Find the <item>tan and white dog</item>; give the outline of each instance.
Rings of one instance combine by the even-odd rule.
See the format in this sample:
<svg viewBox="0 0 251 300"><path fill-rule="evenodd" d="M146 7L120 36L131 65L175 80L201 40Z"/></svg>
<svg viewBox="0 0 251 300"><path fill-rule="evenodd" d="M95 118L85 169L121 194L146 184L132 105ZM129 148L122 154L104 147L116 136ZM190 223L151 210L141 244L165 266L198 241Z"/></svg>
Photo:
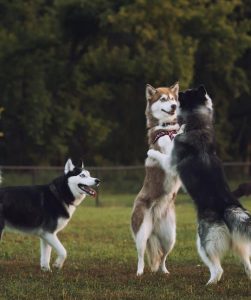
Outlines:
<svg viewBox="0 0 251 300"><path fill-rule="evenodd" d="M158 162L148 157L145 162L145 179L141 190L135 200L131 220L131 227L137 250L138 256L137 276L143 274L144 268L144 255L146 250L150 267L153 272L161 271L165 273L169 273L165 264L167 256L171 251L175 243L176 237L176 222L174 202L178 191L180 187L180 181L178 177L170 172L163 171ZM149 148L157 150L168 155L171 150L173 145L173 139L178 132L179 128L176 112L179 89L179 84L177 83L170 87L163 87L155 88L150 85L146 85L146 97L147 103L146 110L146 114L148 134L148 140Z"/></svg>

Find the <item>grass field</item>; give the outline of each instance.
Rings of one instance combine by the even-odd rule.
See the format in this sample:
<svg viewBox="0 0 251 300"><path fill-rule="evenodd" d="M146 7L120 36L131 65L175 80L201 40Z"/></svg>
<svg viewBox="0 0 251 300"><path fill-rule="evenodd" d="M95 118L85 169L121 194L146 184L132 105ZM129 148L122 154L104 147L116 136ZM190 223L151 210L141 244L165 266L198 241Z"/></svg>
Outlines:
<svg viewBox="0 0 251 300"><path fill-rule="evenodd" d="M62 272L42 273L39 268L39 241L36 237L24 236L11 233L6 233L1 243L0 260L0 299L120 299L251 299L251 284L248 280L241 265L235 257L228 255L224 261L223 266L225 272L221 281L217 286L204 287L210 275L207 269L200 260L195 245L196 219L194 209L187 197L183 195L182 199L177 202L177 243L168 261L169 276L158 274L151 274L147 266L144 275L140 278L136 278L136 253L129 229L131 209L128 205L96 208L90 206L92 199L86 199L86 204L81 206L76 212L67 228L59 235L62 242L68 251L68 257ZM111 203L117 204L132 204L134 195L111 196ZM251 199L247 199L243 204L251 210ZM109 196L105 195L103 200L108 200ZM55 253L52 258L55 259Z"/></svg>

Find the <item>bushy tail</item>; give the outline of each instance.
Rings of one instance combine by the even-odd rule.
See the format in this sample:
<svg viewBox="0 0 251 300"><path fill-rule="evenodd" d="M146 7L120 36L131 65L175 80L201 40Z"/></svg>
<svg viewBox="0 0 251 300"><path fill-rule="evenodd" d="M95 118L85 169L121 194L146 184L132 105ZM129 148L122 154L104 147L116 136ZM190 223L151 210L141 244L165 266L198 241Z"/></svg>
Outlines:
<svg viewBox="0 0 251 300"><path fill-rule="evenodd" d="M236 189L232 192L235 197L239 198L243 196L249 196L251 193L251 183L243 183L239 185L237 189Z"/></svg>
<svg viewBox="0 0 251 300"><path fill-rule="evenodd" d="M247 239L251 239L251 217L250 213L241 206L231 206L225 210L224 217L226 223L231 233L236 233L241 236Z"/></svg>
<svg viewBox="0 0 251 300"><path fill-rule="evenodd" d="M151 269L151 271L155 272L158 271L163 256L163 252L161 244L157 236L153 234L149 237L149 238L147 242L146 251L149 265Z"/></svg>

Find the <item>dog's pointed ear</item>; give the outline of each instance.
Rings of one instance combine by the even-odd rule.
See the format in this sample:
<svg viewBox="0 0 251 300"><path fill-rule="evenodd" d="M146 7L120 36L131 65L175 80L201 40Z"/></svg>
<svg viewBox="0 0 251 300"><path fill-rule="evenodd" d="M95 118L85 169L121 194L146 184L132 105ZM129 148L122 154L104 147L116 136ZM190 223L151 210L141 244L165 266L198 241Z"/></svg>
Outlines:
<svg viewBox="0 0 251 300"><path fill-rule="evenodd" d="M204 85L200 85L198 88L198 91L201 96L205 96L207 93L207 92Z"/></svg>
<svg viewBox="0 0 251 300"><path fill-rule="evenodd" d="M178 99L179 95L179 83L177 80L177 82L173 84L170 88L175 95L175 98Z"/></svg>
<svg viewBox="0 0 251 300"><path fill-rule="evenodd" d="M157 91L156 89L149 84L147 84L146 87L146 99L147 101L150 100Z"/></svg>
<svg viewBox="0 0 251 300"><path fill-rule="evenodd" d="M184 99L184 92L179 92L178 99L181 103Z"/></svg>
<svg viewBox="0 0 251 300"><path fill-rule="evenodd" d="M71 159L69 158L66 163L65 165L64 172L66 174L74 169L75 166L73 164Z"/></svg>
<svg viewBox="0 0 251 300"><path fill-rule="evenodd" d="M185 93L183 92L179 92L179 96L178 100L181 105L184 101L185 99Z"/></svg>

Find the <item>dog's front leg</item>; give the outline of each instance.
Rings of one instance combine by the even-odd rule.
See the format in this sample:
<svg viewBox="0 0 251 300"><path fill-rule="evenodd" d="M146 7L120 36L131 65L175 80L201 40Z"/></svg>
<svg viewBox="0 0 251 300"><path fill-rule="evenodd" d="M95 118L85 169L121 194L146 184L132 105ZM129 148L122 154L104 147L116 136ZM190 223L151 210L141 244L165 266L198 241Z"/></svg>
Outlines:
<svg viewBox="0 0 251 300"><path fill-rule="evenodd" d="M51 251L52 249L50 245L42 238L40 238L40 245L41 253L40 262L41 270L46 272L51 271L50 267L50 263Z"/></svg>
<svg viewBox="0 0 251 300"><path fill-rule="evenodd" d="M56 260L53 265L54 268L60 269L62 268L65 260L67 256L67 254L66 250L59 240L55 233L54 234L46 233L43 237L46 242L56 251L58 256Z"/></svg>
<svg viewBox="0 0 251 300"><path fill-rule="evenodd" d="M167 170L166 169L168 165L168 162L170 158L170 156L162 153L156 150L152 149L149 149L147 153L148 157L152 158L153 159L157 160L163 170Z"/></svg>

